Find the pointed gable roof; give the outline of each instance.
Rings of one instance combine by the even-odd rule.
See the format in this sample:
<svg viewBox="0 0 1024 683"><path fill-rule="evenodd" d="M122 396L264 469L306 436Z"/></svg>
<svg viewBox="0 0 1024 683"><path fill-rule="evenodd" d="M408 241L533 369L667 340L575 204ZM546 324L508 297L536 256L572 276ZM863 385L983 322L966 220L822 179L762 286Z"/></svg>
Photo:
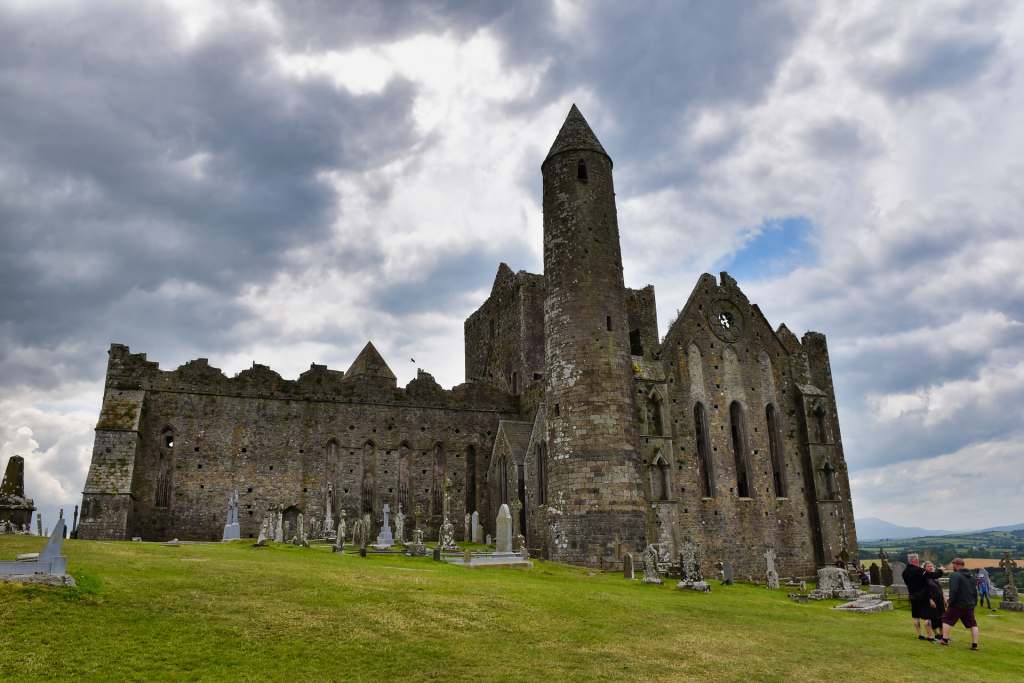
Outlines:
<svg viewBox="0 0 1024 683"><path fill-rule="evenodd" d="M560 130L549 151L545 161L558 154L565 152L582 150L600 153L611 159L575 104L573 104Z"/></svg>
<svg viewBox="0 0 1024 683"><path fill-rule="evenodd" d="M355 359L345 375L347 377L366 376L380 377L395 381L396 377L372 343L368 341L365 346Z"/></svg>

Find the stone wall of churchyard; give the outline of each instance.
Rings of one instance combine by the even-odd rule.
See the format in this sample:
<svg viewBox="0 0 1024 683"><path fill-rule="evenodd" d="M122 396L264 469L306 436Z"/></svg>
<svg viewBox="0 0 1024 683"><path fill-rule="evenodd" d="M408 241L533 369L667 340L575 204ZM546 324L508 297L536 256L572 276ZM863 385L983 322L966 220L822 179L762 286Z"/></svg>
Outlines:
<svg viewBox="0 0 1024 683"><path fill-rule="evenodd" d="M500 265L489 298L464 322L466 380L485 382L517 395L543 385L544 359L544 324L543 320L544 276L523 272L513 273L505 263Z"/></svg>
<svg viewBox="0 0 1024 683"><path fill-rule="evenodd" d="M791 355L757 308L753 307L728 275L723 273L721 286L712 275L703 276L663 343L660 354L667 378L673 450L671 456L671 483L679 541L689 537L702 546L706 572L718 560L732 561L738 577L763 576L765 569L763 553L770 546L777 551L780 574L811 575L816 569L814 526L814 492L807 490L802 459L802 429L798 395L791 372ZM749 477L748 496L739 496L736 458L733 446L733 401L740 406L745 463ZM782 462L782 491L776 489L767 415L768 404L774 405ZM711 490L707 490L704 458L699 453L695 405L703 405L709 450Z"/></svg>

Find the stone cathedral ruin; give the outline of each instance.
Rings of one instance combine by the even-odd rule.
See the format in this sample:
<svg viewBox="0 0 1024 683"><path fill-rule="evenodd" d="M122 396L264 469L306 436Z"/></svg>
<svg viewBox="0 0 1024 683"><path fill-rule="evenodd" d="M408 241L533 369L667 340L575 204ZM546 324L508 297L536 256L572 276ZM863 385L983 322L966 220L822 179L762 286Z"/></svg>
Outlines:
<svg viewBox="0 0 1024 683"><path fill-rule="evenodd" d="M285 524L345 511L349 519L401 508L427 538L437 538L446 481L454 520L476 511L489 534L501 504L507 504L531 552L561 561L598 567L621 567L624 556L655 544L673 558L685 544L697 543L709 573L715 560L727 559L739 575L762 575L766 548L775 549L780 575L809 575L844 552L856 558L856 535L825 336L810 331L798 339L784 324L774 329L728 274L701 276L677 318L660 341L652 285L637 290L624 287L611 159L574 105L542 165L543 191L544 274L499 267L488 299L464 322L466 382L446 391L422 370L404 389L370 342L345 372L314 364L293 381L258 363L230 378L200 358L169 372L119 343L111 346L92 460L83 496L80 539L221 539L226 501L237 491L241 536L256 536L268 510L284 509Z"/></svg>

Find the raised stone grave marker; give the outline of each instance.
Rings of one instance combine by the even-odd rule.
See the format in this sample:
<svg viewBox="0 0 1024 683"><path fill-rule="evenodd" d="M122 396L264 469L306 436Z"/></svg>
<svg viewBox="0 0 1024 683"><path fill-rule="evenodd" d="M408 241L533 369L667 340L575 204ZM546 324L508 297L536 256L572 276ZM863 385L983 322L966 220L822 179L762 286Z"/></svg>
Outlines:
<svg viewBox="0 0 1024 683"><path fill-rule="evenodd" d="M635 577L635 573L633 559L631 553L624 553L623 562L623 575L625 579L633 580Z"/></svg>
<svg viewBox="0 0 1024 683"><path fill-rule="evenodd" d="M892 581L891 585L894 586L905 587L905 582L902 576L903 572L906 568L906 563L899 561L895 561L890 564L892 576Z"/></svg>
<svg viewBox="0 0 1024 683"><path fill-rule="evenodd" d="M512 552L512 518L508 504L502 504L499 510L496 521L496 552Z"/></svg>
<svg viewBox="0 0 1024 683"><path fill-rule="evenodd" d="M239 499L237 489L229 498L227 520L223 532L222 541L238 540L240 537L240 528L238 514Z"/></svg>
<svg viewBox="0 0 1024 683"><path fill-rule="evenodd" d="M766 562L766 581L768 589L778 589L780 585L779 578L775 565L776 551L772 548L768 548L764 554Z"/></svg>
<svg viewBox="0 0 1024 683"><path fill-rule="evenodd" d="M677 585L677 589L693 590L699 592L709 592L710 588L703 578L700 566L701 561L699 547L688 539L680 547L679 562L681 578Z"/></svg>
<svg viewBox="0 0 1024 683"><path fill-rule="evenodd" d="M374 547L377 549L385 549L390 548L394 541L391 530L389 518L390 512L389 504L385 503L382 510L383 518L382 526L376 540Z"/></svg>
<svg viewBox="0 0 1024 683"><path fill-rule="evenodd" d="M645 548L643 559L644 561L644 576L643 583L650 584L661 585L663 582L658 568L659 556L657 548L652 543Z"/></svg>
<svg viewBox="0 0 1024 683"><path fill-rule="evenodd" d="M881 579L880 568L876 563L872 562L872 563L869 567L869 581L871 585L881 585Z"/></svg>
<svg viewBox="0 0 1024 683"><path fill-rule="evenodd" d="M1016 584L1015 571L1017 568L1016 562L1011 558L1007 551L1000 561L999 566L1004 569L1007 577L1007 583L1003 590L1002 597L1000 603L1000 609L1012 611L1024 611L1024 603L1020 602Z"/></svg>
<svg viewBox="0 0 1024 683"><path fill-rule="evenodd" d="M479 544L484 543L484 530L479 521L479 512L475 511L471 515L472 537L472 542Z"/></svg>
<svg viewBox="0 0 1024 683"><path fill-rule="evenodd" d="M398 506L398 511L395 516L395 528L394 539L398 544L403 545L405 544L404 528L405 516L403 512L401 502Z"/></svg>

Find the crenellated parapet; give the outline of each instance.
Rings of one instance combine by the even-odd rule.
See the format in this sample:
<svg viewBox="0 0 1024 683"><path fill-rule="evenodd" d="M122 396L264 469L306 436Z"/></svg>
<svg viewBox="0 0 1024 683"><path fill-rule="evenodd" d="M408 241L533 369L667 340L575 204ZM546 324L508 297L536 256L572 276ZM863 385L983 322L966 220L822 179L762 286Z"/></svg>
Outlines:
<svg viewBox="0 0 1024 683"><path fill-rule="evenodd" d="M230 378L204 358L191 360L173 370L161 370L158 363L148 360L145 354L133 354L126 345L111 344L106 388L129 392L161 392L269 399L421 405L440 408L482 410L505 412L517 410L516 397L491 385L473 382L443 389L430 374L422 371L404 388L396 386L395 376L369 343L347 372L329 369L326 365L313 364L295 380L286 379L268 366L256 363ZM113 399L104 403L104 414L118 412L118 402Z"/></svg>

